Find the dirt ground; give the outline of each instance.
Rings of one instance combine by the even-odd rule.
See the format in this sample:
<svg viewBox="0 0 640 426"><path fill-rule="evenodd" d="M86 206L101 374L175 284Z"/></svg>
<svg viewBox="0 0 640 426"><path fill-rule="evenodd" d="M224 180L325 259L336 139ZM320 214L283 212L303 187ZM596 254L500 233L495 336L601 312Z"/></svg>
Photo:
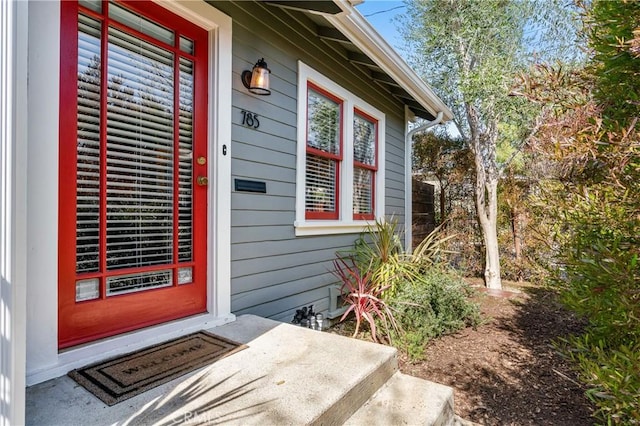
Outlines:
<svg viewBox="0 0 640 426"><path fill-rule="evenodd" d="M595 421L590 417L593 407L584 395L585 388L579 383L569 364L551 343L558 338L580 332L584 324L560 306L553 292L533 286L502 283L505 288L512 290L491 294L483 290L477 298L485 321L475 329L469 328L454 335L445 336L428 343L426 350L426 360L412 364L400 356L401 372L453 387L455 394L455 411L461 418L485 425L592 425Z"/></svg>
<svg viewBox="0 0 640 426"><path fill-rule="evenodd" d="M584 325L576 317L562 308L557 301L554 293L541 288L506 283L504 287L514 291L495 294L484 292L477 297L485 322L475 329L468 328L459 333L434 340L426 347L426 360L412 365L401 359L401 370L408 374L451 386L455 394L455 412L462 418L486 425L592 425L594 420L589 416L593 408L584 395L585 388L579 383L569 364L551 343L558 338L579 333Z"/></svg>

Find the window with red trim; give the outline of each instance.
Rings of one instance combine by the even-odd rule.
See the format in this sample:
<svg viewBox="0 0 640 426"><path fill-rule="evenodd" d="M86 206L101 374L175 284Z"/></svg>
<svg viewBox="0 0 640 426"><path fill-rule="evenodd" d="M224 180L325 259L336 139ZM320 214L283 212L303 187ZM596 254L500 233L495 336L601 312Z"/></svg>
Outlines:
<svg viewBox="0 0 640 426"><path fill-rule="evenodd" d="M377 167L377 120L359 110L357 108L354 112L353 129L354 140L353 145L354 166L353 175L353 217L357 220L371 220L375 218L375 186Z"/></svg>
<svg viewBox="0 0 640 426"><path fill-rule="evenodd" d="M307 124L305 196L306 219L338 219L340 202L340 171L342 159L342 137L343 101L313 84L309 82L307 92Z"/></svg>
<svg viewBox="0 0 640 426"><path fill-rule="evenodd" d="M298 85L298 127L296 205L295 235L316 235L361 232L372 221L385 215L385 139L386 119L384 113L345 88L299 61Z"/></svg>

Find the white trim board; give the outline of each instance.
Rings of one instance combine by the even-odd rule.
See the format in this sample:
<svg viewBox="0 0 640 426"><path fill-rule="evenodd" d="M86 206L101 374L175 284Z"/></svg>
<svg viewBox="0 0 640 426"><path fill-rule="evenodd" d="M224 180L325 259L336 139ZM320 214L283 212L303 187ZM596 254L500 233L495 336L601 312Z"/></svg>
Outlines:
<svg viewBox="0 0 640 426"><path fill-rule="evenodd" d="M0 97L0 379L0 426L25 424L26 298L27 267L26 262L27 244L26 199L27 177L27 147L26 140L28 131L27 118L27 80L21 76L27 76L28 18L28 3L9 1L0 3Z"/></svg>

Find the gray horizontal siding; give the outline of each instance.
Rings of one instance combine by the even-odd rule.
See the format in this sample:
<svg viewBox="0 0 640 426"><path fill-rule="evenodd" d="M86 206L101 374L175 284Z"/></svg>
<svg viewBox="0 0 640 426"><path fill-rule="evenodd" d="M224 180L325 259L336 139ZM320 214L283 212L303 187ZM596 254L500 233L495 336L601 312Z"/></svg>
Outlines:
<svg viewBox="0 0 640 426"><path fill-rule="evenodd" d="M232 158L232 172L234 177L252 177L266 179L271 178L271 180L282 182L295 182L295 174L296 176L295 166L293 167L289 163L291 158L286 158L282 155L284 166L273 164L268 164L261 162L261 159L257 158L253 161L249 159L240 159Z"/></svg>
<svg viewBox="0 0 640 426"><path fill-rule="evenodd" d="M277 241L294 239L295 235L294 230L290 222L285 225L260 225L261 238L265 241ZM255 242L256 230L256 226L235 226L231 235L231 244L250 243Z"/></svg>
<svg viewBox="0 0 640 426"><path fill-rule="evenodd" d="M356 234L304 237L294 237L297 128L297 61L301 60L376 107L386 114L386 213L404 219L404 147L403 106L344 59L344 52L330 48L308 29L314 25L300 14L248 1L222 1L210 3L233 18L233 45L232 138L230 150L232 161L231 297L232 311L237 314L250 313L290 322L296 309L313 304L317 312L328 309L328 286L338 281L331 272L336 252L352 248ZM254 63L263 56L271 69L271 96L250 95L240 82L241 71L251 69ZM235 192L232 179L245 179L265 182L267 194ZM258 130L240 125L242 109L256 113L260 121Z"/></svg>
<svg viewBox="0 0 640 426"><path fill-rule="evenodd" d="M267 259L273 256L281 254L295 254L312 253L325 249L341 250L351 246L354 241L354 237L350 235L338 235L336 236L306 237L299 237L291 240L269 241L256 241L249 243L236 244L232 245L232 259L236 261L257 257Z"/></svg>
<svg viewBox="0 0 640 426"><path fill-rule="evenodd" d="M316 264L319 261L331 261L335 256L336 249L332 248L327 249L321 249L278 255L271 255L264 257L254 257L234 262L231 272L233 278L245 277L272 271L280 271L293 265L299 265L299 266Z"/></svg>
<svg viewBox="0 0 640 426"><path fill-rule="evenodd" d="M405 147L403 126L403 122L392 116L387 118L385 162L386 163L385 176L386 183L385 188L385 198L386 214L395 218L400 226L403 227L405 222L405 178L404 155Z"/></svg>
<svg viewBox="0 0 640 426"><path fill-rule="evenodd" d="M328 297L329 291L327 286L323 286L304 293L298 293L260 304L247 309L243 309L235 311L236 315L240 315L249 313L265 317L269 317L275 320L286 322L291 322L296 310L303 306L313 305L316 312L327 311L329 307L328 302Z"/></svg>

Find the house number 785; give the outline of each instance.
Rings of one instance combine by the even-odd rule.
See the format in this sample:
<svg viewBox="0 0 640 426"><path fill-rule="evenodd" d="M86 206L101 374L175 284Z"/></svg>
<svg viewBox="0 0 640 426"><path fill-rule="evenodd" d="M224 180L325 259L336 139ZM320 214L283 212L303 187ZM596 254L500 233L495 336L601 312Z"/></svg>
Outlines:
<svg viewBox="0 0 640 426"><path fill-rule="evenodd" d="M240 124L247 126L251 128L257 129L259 127L260 123L258 117L258 115L252 112L244 110L241 110L242 116L242 123Z"/></svg>

